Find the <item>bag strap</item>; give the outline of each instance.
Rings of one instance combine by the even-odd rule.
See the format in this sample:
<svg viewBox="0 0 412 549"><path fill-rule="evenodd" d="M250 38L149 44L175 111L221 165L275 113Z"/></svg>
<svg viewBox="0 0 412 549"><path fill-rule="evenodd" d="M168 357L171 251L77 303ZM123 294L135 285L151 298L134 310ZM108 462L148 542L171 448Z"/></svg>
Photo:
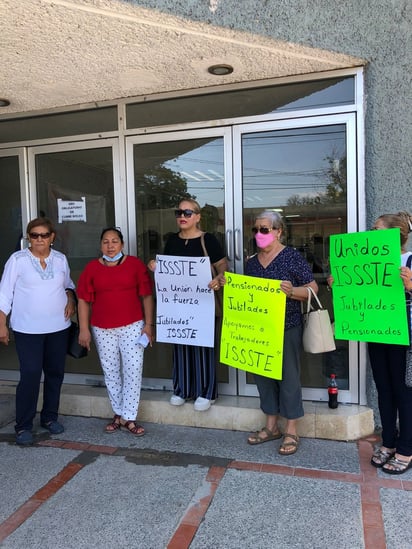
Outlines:
<svg viewBox="0 0 412 549"><path fill-rule="evenodd" d="M208 253L205 244L204 236L205 234L203 231L201 234L200 240L204 255L204 256L208 257Z"/></svg>
<svg viewBox="0 0 412 549"><path fill-rule="evenodd" d="M200 238L200 240L203 251L205 257L209 257L205 244L205 240L204 238L205 232L202 232ZM217 275L217 271L211 261L210 263L211 269L211 273L213 278Z"/></svg>
<svg viewBox="0 0 412 549"><path fill-rule="evenodd" d="M323 307L317 295L314 291L312 287L308 286L306 286L308 293L307 308L306 313L308 314L313 307L312 307L312 303L311 301L313 296L317 303L319 310L323 310Z"/></svg>

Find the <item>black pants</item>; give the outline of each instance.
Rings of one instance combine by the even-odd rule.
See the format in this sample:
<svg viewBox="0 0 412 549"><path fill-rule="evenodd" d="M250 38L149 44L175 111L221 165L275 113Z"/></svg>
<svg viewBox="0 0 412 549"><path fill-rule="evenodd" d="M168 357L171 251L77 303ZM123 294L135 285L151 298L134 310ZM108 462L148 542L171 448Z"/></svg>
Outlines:
<svg viewBox="0 0 412 549"><path fill-rule="evenodd" d="M42 372L44 372L43 404L40 416L41 423L46 423L57 420L61 387L63 381L69 329L47 334L29 334L14 332L16 347L20 365L20 379L16 391L16 423L15 428L16 432L33 429L33 422L36 412Z"/></svg>
<svg viewBox="0 0 412 549"><path fill-rule="evenodd" d="M382 426L382 445L388 448L395 448L400 455L412 456L412 388L408 388L405 384L406 350L405 346L389 344L369 343L368 347L371 366L378 394L378 403ZM396 426L397 418L399 416L399 434Z"/></svg>

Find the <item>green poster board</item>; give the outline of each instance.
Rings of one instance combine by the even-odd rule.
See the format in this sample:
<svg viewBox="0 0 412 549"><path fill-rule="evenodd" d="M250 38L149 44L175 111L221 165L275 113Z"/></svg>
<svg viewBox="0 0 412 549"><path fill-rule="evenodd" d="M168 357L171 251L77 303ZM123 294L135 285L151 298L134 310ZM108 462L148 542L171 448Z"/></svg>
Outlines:
<svg viewBox="0 0 412 549"><path fill-rule="evenodd" d="M224 288L223 313L220 353L220 362L253 373L276 379L282 379L282 365L286 296L280 289L280 281L229 273L225 273L226 281Z"/></svg>
<svg viewBox="0 0 412 549"><path fill-rule="evenodd" d="M409 337L404 288L400 276L400 229L389 229L337 235L330 236L330 255L331 273L333 277L333 302L336 339L409 345Z"/></svg>

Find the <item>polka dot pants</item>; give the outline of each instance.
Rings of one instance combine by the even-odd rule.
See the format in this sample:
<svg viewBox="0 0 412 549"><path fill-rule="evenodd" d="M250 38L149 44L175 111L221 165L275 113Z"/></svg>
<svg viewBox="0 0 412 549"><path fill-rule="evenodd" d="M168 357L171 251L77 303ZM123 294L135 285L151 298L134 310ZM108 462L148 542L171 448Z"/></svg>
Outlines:
<svg viewBox="0 0 412 549"><path fill-rule="evenodd" d="M137 343L144 325L143 320L126 326L116 328L104 329L93 326L92 330L96 347L104 374L105 382L112 407L114 413L126 420L136 420L140 398L143 364L144 348Z"/></svg>

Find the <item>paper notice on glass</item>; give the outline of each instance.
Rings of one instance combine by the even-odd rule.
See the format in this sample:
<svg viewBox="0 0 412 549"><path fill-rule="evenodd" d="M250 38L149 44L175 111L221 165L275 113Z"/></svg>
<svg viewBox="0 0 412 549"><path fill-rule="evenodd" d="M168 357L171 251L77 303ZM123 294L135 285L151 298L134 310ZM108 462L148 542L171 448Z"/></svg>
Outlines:
<svg viewBox="0 0 412 549"><path fill-rule="evenodd" d="M82 200L78 201L72 201L57 199L58 211L58 223L61 223L65 221L80 221L87 222L86 213L86 204L85 197L82 197Z"/></svg>

